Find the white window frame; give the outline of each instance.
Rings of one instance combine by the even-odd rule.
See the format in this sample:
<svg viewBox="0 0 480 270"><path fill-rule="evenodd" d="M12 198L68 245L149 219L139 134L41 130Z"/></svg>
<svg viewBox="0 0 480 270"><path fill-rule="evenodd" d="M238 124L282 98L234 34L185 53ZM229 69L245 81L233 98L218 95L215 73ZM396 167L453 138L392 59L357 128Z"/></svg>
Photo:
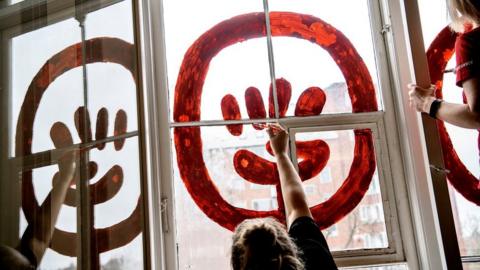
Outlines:
<svg viewBox="0 0 480 270"><path fill-rule="evenodd" d="M0 92L2 100L8 102L10 97L11 83L9 79L11 43L10 39L20 35L25 34L74 17L80 12L87 14L105 8L123 1L123 0L85 0L81 1L69 0L26 0L12 5L0 5L0 53L2 72L0 76ZM144 269L155 269L154 263L151 262L153 241L151 239L156 235L150 234L154 218L150 219L153 201L150 192L154 185L148 181L152 180L151 173L145 166L150 157L146 156L145 141L146 136L141 131L145 115L138 113L138 129L121 135L113 135L101 140L96 140L86 143L79 143L68 147L43 151L24 157L10 157L11 153L9 138L11 128L15 128L15 123L10 123L9 113L11 112L9 105L2 108L8 113L2 113L2 123L6 124L6 136L2 137L2 158L0 166L8 166L13 175L23 170L28 170L57 164L59 159L66 152L82 147L95 145L103 142L107 143L119 139L138 138L139 144L138 148L139 156L144 162L139 162L139 179L140 191L143 196L142 208L148 210L143 212L142 233L142 260ZM19 227L21 198L14 192L10 192L7 197L3 191L12 190L20 190L19 181L0 181L0 200L8 199L11 206L0 212L0 220L12 220L8 223L0 222L0 244L6 244L10 246L16 246L19 240ZM91 269L90 246L90 236L88 222L77 222L77 231L81 231L81 236L77 240L77 267L83 269ZM133 27L135 39L139 38L140 29L138 24L137 7L138 2L134 0L124 0L132 3ZM80 195L80 207L77 207L77 220L88 220L86 207L81 205L87 205L86 197ZM136 84L139 112L144 110L142 96L144 84ZM136 45L138 61L141 44L139 41ZM139 82L142 82L140 74L143 74L142 69L138 67ZM8 190L3 188L5 184L10 185ZM15 175L12 179L18 179Z"/></svg>
<svg viewBox="0 0 480 270"><path fill-rule="evenodd" d="M332 253L336 257L336 261L340 266L344 257L350 261L352 257L356 257L357 262L362 262L366 258L369 259L369 256L376 255L377 263L384 263L397 260L403 257L403 252L402 241L400 237L400 229L394 202L394 198L390 191L393 182L392 178L391 165L388 158L387 140L386 136L380 136L379 130L379 126L383 127L383 112L376 113L376 120L371 119L372 123L368 123L333 125L322 125L323 120L315 123L307 123L308 127L298 127L289 129L290 139L290 145L293 163L298 168L298 160L296 155L295 138L298 133L303 133L329 131L335 131L359 129L369 129L372 133L374 144L376 163L378 172L384 212L386 233L388 237L388 247L384 249L370 249L354 250L336 251ZM348 119L344 119L341 123L355 122L359 120L354 118L363 118L362 116L354 117L353 116ZM366 266L367 263L363 262Z"/></svg>
<svg viewBox="0 0 480 270"><path fill-rule="evenodd" d="M390 89L393 84L389 78L390 65L386 60L387 53L386 46L383 42L386 32L381 13L382 5L381 1L369 0L373 27L373 37L380 81L380 86L383 96L383 103L386 108L392 108L384 112L363 113L352 115L327 115L304 118L301 124L309 126L320 121L324 126L349 121L353 124L359 124L379 121L380 128L386 133L385 137L390 139L382 143L381 148L388 152L388 148L397 149L382 157L387 157L393 167L392 172L402 179L404 174L401 152L398 148L398 135L395 123L394 100ZM160 50L158 44L153 50L157 58L157 71L155 75L160 91L156 91L165 98L158 103L151 106L162 109L159 114L161 125L160 133L167 136L157 136L159 140L167 140L172 126L213 126L217 125L241 123L247 124L257 122L253 120L227 121L207 121L183 123L165 124L170 122L168 111L168 88L166 84L167 76L165 64L166 60L164 24L159 18L163 18L161 3L151 3L156 9L150 17L154 18L152 23L161 27L158 28L144 29L144 33L152 37L161 44ZM408 204L405 200L396 200L393 193L406 194L405 183L399 180L394 183L386 183L387 196L401 205L390 205L385 211L395 211L395 207L401 209L403 218L399 228L391 239L398 238L394 241L397 246L386 253L381 251L383 257L379 261L379 256L373 256L367 255L362 258L354 257L347 257L337 260L340 266L376 264L381 261L389 263L394 262L407 262L413 266L412 270L417 263L416 250L408 249L408 255L403 254L400 236L407 235L403 241L411 241L414 237ZM279 120L284 125L291 128L299 127L299 120L288 118ZM170 178L164 178L163 184L169 190L173 190ZM170 257L166 256L167 264L174 265L176 260L176 256ZM161 169L169 171L176 164L163 165ZM169 242L174 243L174 235L169 234L164 237L169 237ZM163 155L169 156L170 148L164 148ZM174 246L167 246L165 250L174 250ZM384 122L389 123L389 127L384 129ZM173 193L168 196L173 201ZM174 219L173 214L170 220Z"/></svg>
<svg viewBox="0 0 480 270"><path fill-rule="evenodd" d="M157 99L147 99L149 108L153 108L155 117L150 116L152 125L159 127L153 136L156 140L161 142L164 147L162 152L164 157L169 157L171 148L164 146L170 146L170 130L168 110L168 93L166 65L165 36L164 31L162 3L154 3L147 0L143 0L144 6L143 12L152 20L144 20L143 38L149 39L147 50L150 58L149 79L156 90ZM385 89L394 89L395 84L390 79L391 64L387 61L387 46L383 42L388 29L385 18L391 16L384 8L386 3L374 0L369 0L373 27L373 37L375 42L380 80L380 88L383 92L383 103L386 108L392 108L384 112L357 114L356 119L359 123L370 122L372 118L377 120L380 113L383 126L383 120L388 123L396 123L396 103L392 94L393 90L389 91ZM388 197L399 203L395 206L404 218L400 223L400 231L394 235L399 239L401 234L404 242L414 242L413 224L410 215L410 209L407 201L402 199L407 197L405 181L395 181L392 186L387 187ZM400 140L396 125L391 125L384 131L388 139L387 145L381 145L385 149L397 149L397 151L391 151L387 158L392 165L392 172L403 180L403 156L398 148ZM415 248L409 248L403 255L401 249L396 248L397 253L389 258L389 262L408 262L410 269L418 269L418 263L417 252ZM174 233L164 233L166 244L164 250L168 253L165 257L167 269L176 269L176 261L175 246L167 243L175 243ZM162 195L173 201L173 193L167 194L173 190L171 178L171 173L161 181L163 188ZM347 117L342 115L318 116L324 125L339 123ZM160 170L169 172L174 164L169 160L163 159ZM178 126L187 125L210 125L221 124L214 121L206 121L202 123L178 123ZM338 265L356 265L360 264L358 260L345 258ZM378 263L377 256L365 256L362 264ZM222 124L246 123L255 122L251 121L226 121ZM170 224L174 217L171 213L173 208L171 204L168 209ZM284 119L283 124L289 126L289 119ZM400 199L395 198L394 193L400 194ZM399 245L402 241L394 241ZM163 156L157 152L156 156ZM152 151L158 151L157 147Z"/></svg>
<svg viewBox="0 0 480 270"><path fill-rule="evenodd" d="M409 269L447 269L444 262L442 245L435 200L433 196L422 127L417 113L410 109L404 100L408 100L404 86L413 80L410 63L411 51L407 43L408 37L406 31L405 10L414 13L419 11L414 0L369 0L376 44L386 43L375 50L381 60L379 64L380 76L388 79L382 81L381 89L390 89L390 93L384 93L384 106L393 110L387 110L383 117L385 122L397 124L386 129L387 143L390 152L388 156L391 166L391 172L396 178L388 189L389 196L394 194L395 206L401 218L400 223L401 240L409 246L404 251L404 259L408 264ZM151 197L155 206L155 196L163 198L169 203L164 210L169 214L151 218L157 223L152 234L156 235L162 227L159 219L163 220L163 227L168 227L161 236L157 234L156 238L164 241L157 246L163 250L161 259L157 256L158 266L162 265L164 269L176 269L176 253L174 232L173 197L171 159L159 157L169 157L171 144L169 137L170 131L168 109L168 91L166 65L165 34L163 20L163 9L161 1L137 0L139 4L139 12L141 19L146 85L146 109L150 129L149 134L152 160L151 164L154 178L161 177L163 182L154 181L156 189ZM329 123L334 123L341 119L334 119ZM398 181L398 177L406 181ZM160 212L153 209L154 214ZM324 119L328 125L329 119Z"/></svg>

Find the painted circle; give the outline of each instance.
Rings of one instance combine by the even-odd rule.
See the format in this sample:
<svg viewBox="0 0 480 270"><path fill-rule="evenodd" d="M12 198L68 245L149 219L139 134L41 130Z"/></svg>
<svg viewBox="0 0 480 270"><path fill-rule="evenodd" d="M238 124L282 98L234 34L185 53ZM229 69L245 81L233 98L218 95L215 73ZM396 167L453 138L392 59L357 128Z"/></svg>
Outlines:
<svg viewBox="0 0 480 270"><path fill-rule="evenodd" d="M443 121L437 121L437 126L440 136L442 146L443 156L446 168L451 172L447 174L447 178L455 189L468 200L480 206L480 185L479 181L466 167L460 159L454 148L451 140ZM429 67L431 82L436 85L437 89L436 93L438 98L442 98L443 77L447 64L452 57L455 51L455 42L458 35L447 26L438 34L427 50L427 56Z"/></svg>
<svg viewBox="0 0 480 270"><path fill-rule="evenodd" d="M234 17L218 24L198 38L187 51L180 69L174 95L174 120L178 122L200 121L201 97L203 86L211 60L224 48L242 41L266 36L264 13L251 13ZM347 83L348 91L352 104L353 112L369 112L378 110L375 92L371 77L365 64L351 43L340 31L318 18L308 15L286 12L270 12L271 35L300 38L317 44L327 51L338 65ZM208 217L227 229L232 230L244 219L272 216L284 221L284 215L280 210L264 211L256 211L234 207L224 200L210 177L203 158L200 127L180 127L174 129L174 138L180 175L189 193L197 205ZM368 189L376 166L372 135L370 130L356 130L354 156L348 177L334 195L328 200L311 208L312 213L318 225L322 228L328 227L342 218L356 207Z"/></svg>
<svg viewBox="0 0 480 270"><path fill-rule="evenodd" d="M43 95L52 82L66 72L82 65L82 44L78 43L70 46L53 56L46 62L35 76L28 89L20 112L17 124L15 153L17 157L31 155L34 121ZM101 62L118 64L129 70L135 80L135 49L133 45L122 40L114 38L96 38L86 41L84 45L86 50L85 63L88 64ZM110 227L94 229L99 253L120 247L132 241L141 231L141 196L134 210L126 219ZM32 223L34 216L40 214L40 207L36 198L32 181L32 171L26 171L21 174L22 184L22 207L28 222ZM51 248L63 255L70 256L77 256L76 242L77 234L55 228L51 244Z"/></svg>

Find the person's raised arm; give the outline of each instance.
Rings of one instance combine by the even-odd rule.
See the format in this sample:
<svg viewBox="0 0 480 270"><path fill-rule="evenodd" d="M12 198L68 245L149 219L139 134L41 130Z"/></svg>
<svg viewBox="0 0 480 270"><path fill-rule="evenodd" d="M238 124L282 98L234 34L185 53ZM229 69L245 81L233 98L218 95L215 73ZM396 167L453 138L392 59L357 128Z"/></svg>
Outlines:
<svg viewBox="0 0 480 270"><path fill-rule="evenodd" d="M285 206L287 226L289 227L297 218L304 216L312 217L312 216L307 203L306 197L301 184L301 180L288 155L288 133L283 128L278 125L270 125L267 130L270 138L270 143L275 156L276 157L283 199Z"/></svg>
<svg viewBox="0 0 480 270"><path fill-rule="evenodd" d="M62 205L65 199L68 190L76 175L77 167L78 150L74 150L67 153L59 159L58 165L59 171L54 177L52 185L52 189L45 200L40 207L39 215L34 216L32 223L28 225L17 249L35 266L39 265L47 248L49 247L53 234L58 216ZM65 140L64 135L66 138L67 145L73 144L68 128L62 124L56 124L52 129L52 134L62 134L62 136L56 136L52 135L52 139L56 145Z"/></svg>
<svg viewBox="0 0 480 270"><path fill-rule="evenodd" d="M458 104L441 101L438 109L435 115L437 119L442 120L456 126L471 129L480 129L480 82L478 78L472 78L465 81L462 85L466 95L468 104ZM417 111L421 112L430 113L430 111L432 104L436 99L433 95L434 88L425 89L413 84L409 85L410 90L409 95L411 104Z"/></svg>

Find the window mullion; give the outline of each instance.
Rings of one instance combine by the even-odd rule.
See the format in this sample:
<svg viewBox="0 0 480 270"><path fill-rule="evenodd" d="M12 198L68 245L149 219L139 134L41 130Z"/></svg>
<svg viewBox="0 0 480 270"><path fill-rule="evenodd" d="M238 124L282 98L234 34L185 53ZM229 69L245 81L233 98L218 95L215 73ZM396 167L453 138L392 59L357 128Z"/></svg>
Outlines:
<svg viewBox="0 0 480 270"><path fill-rule="evenodd" d="M269 13L268 0L263 0L264 9L265 17L267 45L269 65L270 76L271 80L273 97L275 114L275 119L279 119L280 115L279 114L278 95L276 85L276 80L274 60L273 49L271 29L270 18Z"/></svg>
<svg viewBox="0 0 480 270"><path fill-rule="evenodd" d="M224 120L209 120L190 122L174 122L170 123L170 127L187 127L210 126L220 126L236 124L252 124L277 123L283 124L289 127L306 127L314 125L317 126L334 125L338 125L338 123L347 124L358 124L378 122L383 116L385 112L379 111L374 112L360 113L327 114L324 114L315 116L303 117L290 117L275 119L271 118L259 119Z"/></svg>

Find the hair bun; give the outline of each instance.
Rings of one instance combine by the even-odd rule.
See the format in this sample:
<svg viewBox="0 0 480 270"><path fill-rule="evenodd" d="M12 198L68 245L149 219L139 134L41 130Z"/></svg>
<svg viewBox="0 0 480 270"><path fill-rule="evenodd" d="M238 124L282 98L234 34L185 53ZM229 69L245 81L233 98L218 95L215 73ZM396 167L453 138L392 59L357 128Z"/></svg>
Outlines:
<svg viewBox="0 0 480 270"><path fill-rule="evenodd" d="M249 248L254 250L266 252L264 249L269 249L276 245L277 239L277 233L275 229L272 225L263 223L265 224L259 224L255 226L246 231L243 236L245 245L249 246Z"/></svg>

